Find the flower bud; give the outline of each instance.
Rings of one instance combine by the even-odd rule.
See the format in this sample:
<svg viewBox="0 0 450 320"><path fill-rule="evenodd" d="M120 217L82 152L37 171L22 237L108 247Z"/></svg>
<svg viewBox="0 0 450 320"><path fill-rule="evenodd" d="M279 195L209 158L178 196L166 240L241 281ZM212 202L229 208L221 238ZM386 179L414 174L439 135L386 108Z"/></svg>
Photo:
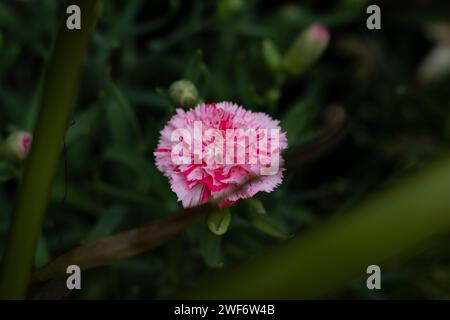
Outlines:
<svg viewBox="0 0 450 320"><path fill-rule="evenodd" d="M2 154L5 158L9 159L18 160L24 160L28 153L31 146L32 139L32 135L30 133L23 131L18 131L9 135L9 136L5 141L2 146Z"/></svg>
<svg viewBox="0 0 450 320"><path fill-rule="evenodd" d="M207 223L210 230L213 234L218 235L222 235L226 233L228 229L229 225L231 221L231 215L229 207L225 207L225 208L219 210L212 213L208 216Z"/></svg>
<svg viewBox="0 0 450 320"><path fill-rule="evenodd" d="M294 76L298 76L305 72L310 67L319 59L327 47L329 42L329 32L327 28L319 24L314 24L304 31L299 35L285 55L283 62L285 71Z"/></svg>
<svg viewBox="0 0 450 320"><path fill-rule="evenodd" d="M176 106L185 107L194 107L198 99L198 92L196 87L191 81L187 80L180 80L175 82L170 86L169 90L169 94L172 101Z"/></svg>
<svg viewBox="0 0 450 320"><path fill-rule="evenodd" d="M7 139L7 143L8 145L19 160L24 160L26 157L30 149L32 141L32 136L30 133L23 131L17 131L19 132L12 133Z"/></svg>

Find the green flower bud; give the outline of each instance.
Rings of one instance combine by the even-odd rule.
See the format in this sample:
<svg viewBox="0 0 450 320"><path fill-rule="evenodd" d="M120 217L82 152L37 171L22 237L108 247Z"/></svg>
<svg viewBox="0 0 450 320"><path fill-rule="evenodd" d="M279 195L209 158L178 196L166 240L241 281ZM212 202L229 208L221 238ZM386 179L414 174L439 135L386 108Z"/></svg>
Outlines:
<svg viewBox="0 0 450 320"><path fill-rule="evenodd" d="M274 43L270 40L269 39L265 39L262 43L262 53L264 61L267 66L271 71L275 72L279 70L281 65L281 55L278 49Z"/></svg>
<svg viewBox="0 0 450 320"><path fill-rule="evenodd" d="M187 80L180 80L175 82L170 86L169 91L169 95L173 103L177 106L185 108L194 107L198 99L198 92L196 87L191 81Z"/></svg>
<svg viewBox="0 0 450 320"><path fill-rule="evenodd" d="M294 76L298 76L305 72L309 68L319 59L327 47L329 42L329 32L327 28L319 24L315 24L310 27L299 35L285 55L283 61L284 70L288 73Z"/></svg>
<svg viewBox="0 0 450 320"><path fill-rule="evenodd" d="M229 225L231 221L231 215L230 210L227 206L226 208L221 209L212 213L208 216L207 222L209 229L213 234L218 235L222 235L226 233L228 229Z"/></svg>

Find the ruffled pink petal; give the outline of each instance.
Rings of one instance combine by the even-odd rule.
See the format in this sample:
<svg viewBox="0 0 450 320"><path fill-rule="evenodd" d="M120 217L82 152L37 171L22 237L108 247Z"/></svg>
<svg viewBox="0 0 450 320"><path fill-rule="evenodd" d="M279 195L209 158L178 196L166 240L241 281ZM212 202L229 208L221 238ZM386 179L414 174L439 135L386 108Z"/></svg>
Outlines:
<svg viewBox="0 0 450 320"><path fill-rule="evenodd" d="M161 131L158 147L154 149L154 154L157 168L168 177L171 187L184 207L191 207L206 202L212 198L218 198L228 195L233 188L247 181L250 177L257 175L258 179L249 184L237 193L229 195L219 206L225 206L232 205L240 199L253 197L257 192L271 192L282 183L284 162L280 154L287 146L286 134L279 128L279 121L273 119L265 113L249 111L231 102L223 102L210 104L202 104L188 111L177 109L175 114ZM244 150L244 163L237 163L238 155L234 154L234 164L219 163L221 161L207 161L205 149L209 142L201 141L196 141L203 149L203 159L202 163L176 164L172 161L172 150L179 141L173 142L171 137L174 130L181 129L186 130L194 138L194 125L198 120L202 125L202 135L209 129L216 129L220 131L225 139L227 129L259 130L255 141L251 145L249 140L236 142L241 144L241 149L235 148L235 150ZM263 155L268 156L267 160L274 157L279 157L279 168L275 175L260 175L261 167L269 165L264 160ZM274 148L274 141L270 134L270 129L279 129L279 135L278 148ZM256 150L259 158L258 163L249 163L251 150ZM191 160L195 159L192 155Z"/></svg>

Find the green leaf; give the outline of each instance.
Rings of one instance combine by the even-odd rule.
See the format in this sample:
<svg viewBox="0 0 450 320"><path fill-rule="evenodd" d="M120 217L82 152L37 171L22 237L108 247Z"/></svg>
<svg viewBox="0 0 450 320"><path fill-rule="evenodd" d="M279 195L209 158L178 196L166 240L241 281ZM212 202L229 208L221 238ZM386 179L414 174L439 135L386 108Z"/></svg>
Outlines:
<svg viewBox="0 0 450 320"><path fill-rule="evenodd" d="M270 236L281 239L287 239L293 236L286 224L281 220L274 217L269 214L261 215L256 214L248 218L248 222L255 228L260 231Z"/></svg>
<svg viewBox="0 0 450 320"><path fill-rule="evenodd" d="M35 86L35 88L32 94L28 103L28 111L25 116L23 121L24 123L24 128L30 131L32 130L38 114L39 108L39 104L42 93L42 89L44 81L44 73L42 73L39 78Z"/></svg>
<svg viewBox="0 0 450 320"><path fill-rule="evenodd" d="M202 68L205 66L203 62L203 53L201 50L197 50L192 56L189 60L186 66L184 73L183 78L189 80L194 83L197 83L200 79Z"/></svg>
<svg viewBox="0 0 450 320"><path fill-rule="evenodd" d="M108 116L111 133L117 142L122 143L122 144L127 142L125 138L130 134L129 129L134 135L134 137L140 141L142 140L142 132L136 115L133 108L129 103L126 97L115 83L114 83L109 75L107 75L107 88L112 98L108 104ZM125 134L125 137L121 136Z"/></svg>
<svg viewBox="0 0 450 320"><path fill-rule="evenodd" d="M145 194L140 194L128 189L121 188L99 181L89 186L87 188L110 199L123 202L124 201L142 206L149 207L161 207L162 205L158 200L149 196Z"/></svg>
<svg viewBox="0 0 450 320"><path fill-rule="evenodd" d="M107 105L107 118L109 133L111 137L112 142L117 145L130 145L133 139L131 127L129 125L126 121L122 110L117 102L111 100Z"/></svg>
<svg viewBox="0 0 450 320"><path fill-rule="evenodd" d="M236 208L245 215L250 216L255 216L267 214L263 204L260 200L253 198L249 198L251 199L245 199L240 201L237 206Z"/></svg>
<svg viewBox="0 0 450 320"><path fill-rule="evenodd" d="M146 276L150 273L155 272L161 272L164 267L164 263L162 259L154 256L145 257L145 259L141 256L136 257L116 262L111 265L111 268L130 273L138 274Z"/></svg>
<svg viewBox="0 0 450 320"><path fill-rule="evenodd" d="M145 190L151 187L156 192L162 195L165 191L159 187L163 182L161 177L156 170L154 165L144 158L134 150L126 147L110 147L105 153L103 157L104 160L109 160L114 161L124 166L130 170L135 173L138 182L139 180L138 186Z"/></svg>
<svg viewBox="0 0 450 320"><path fill-rule="evenodd" d="M100 105L96 104L89 108L84 112L76 115L73 122L69 127L67 132L65 141L68 146L75 142L79 140L87 137L91 135L92 131L98 127L98 123L100 119Z"/></svg>
<svg viewBox="0 0 450 320"><path fill-rule="evenodd" d="M205 262L209 267L218 268L222 267L224 263L222 254L221 249L221 241L222 237L218 235L212 233L205 229L205 234L201 239L200 248L201 254Z"/></svg>
<svg viewBox="0 0 450 320"><path fill-rule="evenodd" d="M91 213L96 216L100 209L98 205L89 193L83 189L78 186L71 183L65 184L65 182L57 182L54 186L51 196L51 200L56 203L60 203L64 199L65 204L86 212Z"/></svg>
<svg viewBox="0 0 450 320"><path fill-rule="evenodd" d="M269 214L267 214L262 202L256 199L247 199L240 202L236 207L237 212L252 226L256 229L270 236L281 239L286 239L291 237L292 235L284 221L279 218Z"/></svg>
<svg viewBox="0 0 450 320"><path fill-rule="evenodd" d="M262 43L262 53L264 61L269 70L273 72L277 72L280 70L281 64L281 55L278 48L277 47L273 42L273 41L269 39L265 39Z"/></svg>
<svg viewBox="0 0 450 320"><path fill-rule="evenodd" d="M295 104L286 112L282 118L281 124L283 129L287 134L289 146L291 148L298 146L312 139L318 135L318 131L314 130L313 122L317 115L317 110L318 106L314 98L308 98L305 100Z"/></svg>
<svg viewBox="0 0 450 320"><path fill-rule="evenodd" d="M17 176L18 176L17 170L15 168L11 163L2 161L1 163L0 161L0 182L5 182L12 179Z"/></svg>
<svg viewBox="0 0 450 320"><path fill-rule="evenodd" d="M90 233L87 240L94 240L103 236L107 236L116 230L120 224L125 214L125 210L120 207L113 207L102 214L98 220L95 226Z"/></svg>
<svg viewBox="0 0 450 320"><path fill-rule="evenodd" d="M164 96L157 92L152 92L152 91L132 89L130 87L127 91L130 103L135 104L140 104L149 109L149 110L163 112L171 109L171 102L167 96Z"/></svg>
<svg viewBox="0 0 450 320"><path fill-rule="evenodd" d="M50 261L51 257L50 251L48 245L48 244L45 238L41 236L38 242L38 245L36 250L34 263L35 267L40 268L47 264Z"/></svg>

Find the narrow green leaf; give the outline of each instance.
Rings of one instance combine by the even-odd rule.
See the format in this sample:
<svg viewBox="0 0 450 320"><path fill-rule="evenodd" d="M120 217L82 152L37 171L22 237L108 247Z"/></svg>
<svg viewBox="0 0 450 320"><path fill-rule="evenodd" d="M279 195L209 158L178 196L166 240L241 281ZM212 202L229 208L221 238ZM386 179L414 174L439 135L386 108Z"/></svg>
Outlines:
<svg viewBox="0 0 450 320"><path fill-rule="evenodd" d="M115 101L112 100L107 103L106 116L108 124L108 130L111 137L112 143L121 146L127 146L131 144L133 137L132 129L128 122L127 122L122 109L119 104Z"/></svg>
<svg viewBox="0 0 450 320"><path fill-rule="evenodd" d="M271 217L270 213L265 215L253 215L248 221L253 227L262 232L268 235L276 238L285 239L292 237L292 234L287 226L283 221L272 216Z"/></svg>
<svg viewBox="0 0 450 320"><path fill-rule="evenodd" d="M200 79L202 67L204 66L203 61L203 53L201 50L197 50L192 56L189 60L186 66L186 68L184 72L183 78L189 80L194 83L197 83Z"/></svg>
<svg viewBox="0 0 450 320"><path fill-rule="evenodd" d="M90 233L87 239L92 240L109 235L117 229L125 214L124 208L119 207L112 207L111 209L103 213L99 218L95 226Z"/></svg>
<svg viewBox="0 0 450 320"><path fill-rule="evenodd" d="M144 158L139 154L132 149L125 147L112 147L107 149L103 156L103 159L106 160L114 161L124 166L130 170L130 171L135 173L138 183L138 185L145 189L149 188L150 186L154 186L153 190L157 192L165 192L158 187L163 183L161 179L161 175L158 174L154 165L151 164L150 161Z"/></svg>
<svg viewBox="0 0 450 320"><path fill-rule="evenodd" d="M205 262L209 267L218 268L223 266L223 258L221 250L221 236L212 233L205 229L204 235L201 239L200 247L202 256Z"/></svg>
<svg viewBox="0 0 450 320"><path fill-rule="evenodd" d="M115 104L112 104L114 113L114 125L118 125L119 121L127 123L130 127L136 138L141 141L142 139L142 131L139 124L138 120L133 108L129 103L127 98L113 81L108 73L107 78L107 88L115 102ZM116 129L113 126L112 129Z"/></svg>
<svg viewBox="0 0 450 320"><path fill-rule="evenodd" d="M74 122L70 123L69 128L66 135L65 141L68 146L75 142L79 140L87 137L91 134L94 129L98 127L98 123L100 116L100 105L95 105L88 109L84 112L76 115L74 119Z"/></svg>
<svg viewBox="0 0 450 320"><path fill-rule="evenodd" d="M2 161L1 163L0 161L0 182L5 182L14 178L18 176L18 173L14 166L11 163Z"/></svg>
<svg viewBox="0 0 450 320"><path fill-rule="evenodd" d="M56 203L60 203L64 198L64 203L69 206L71 206L80 210L97 215L99 210L99 207L90 194L84 190L75 185L70 183L66 184L65 182L56 182L51 195L51 200Z"/></svg>
<svg viewBox="0 0 450 320"><path fill-rule="evenodd" d="M51 257L51 255L49 249L48 244L45 238L41 236L38 242L38 245L36 251L34 263L35 267L39 268L45 265L50 261Z"/></svg>
<svg viewBox="0 0 450 320"><path fill-rule="evenodd" d="M269 39L265 39L262 43L262 55L265 63L269 70L273 72L277 72L280 70L281 66L281 53L280 53L278 48L273 41Z"/></svg>
<svg viewBox="0 0 450 320"><path fill-rule="evenodd" d="M308 141L317 136L317 132L313 128L313 122L317 114L317 110L318 106L314 98L308 98L307 99L295 104L286 112L282 118L281 124L283 129L287 134L289 146L291 148L298 146Z"/></svg>

